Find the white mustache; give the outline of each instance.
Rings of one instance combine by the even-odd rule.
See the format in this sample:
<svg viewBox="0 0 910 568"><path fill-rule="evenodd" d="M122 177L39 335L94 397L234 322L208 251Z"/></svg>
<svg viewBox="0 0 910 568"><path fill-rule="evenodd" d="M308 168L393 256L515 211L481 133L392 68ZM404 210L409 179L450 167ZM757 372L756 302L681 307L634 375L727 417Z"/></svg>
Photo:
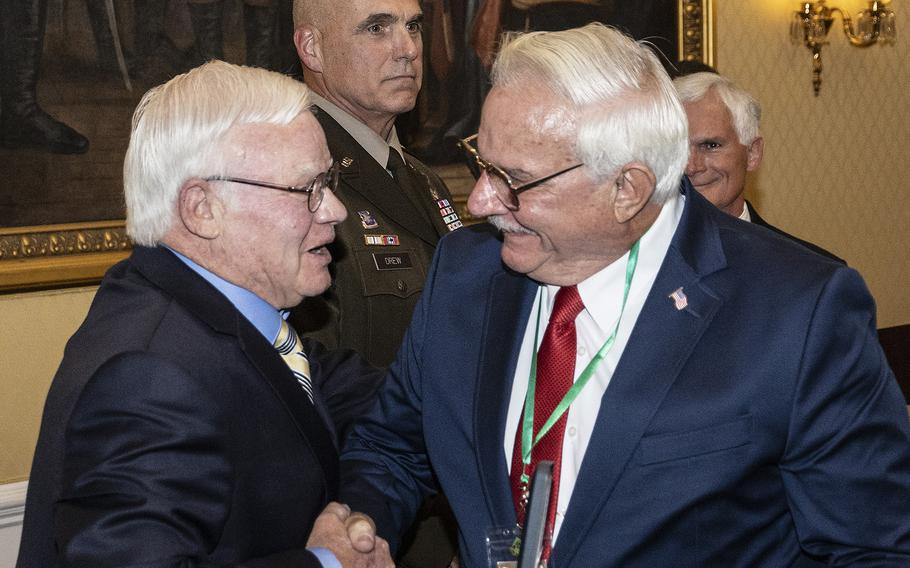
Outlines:
<svg viewBox="0 0 910 568"><path fill-rule="evenodd" d="M487 216L487 221L502 232L520 233L525 234L534 235L536 233L512 221L506 219L500 215L493 215L488 217Z"/></svg>

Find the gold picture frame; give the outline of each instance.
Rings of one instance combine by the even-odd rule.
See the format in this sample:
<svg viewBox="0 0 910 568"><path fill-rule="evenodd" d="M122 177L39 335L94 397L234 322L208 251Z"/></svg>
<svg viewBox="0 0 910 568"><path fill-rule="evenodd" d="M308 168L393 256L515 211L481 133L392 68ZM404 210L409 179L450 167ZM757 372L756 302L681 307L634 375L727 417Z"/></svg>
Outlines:
<svg viewBox="0 0 910 568"><path fill-rule="evenodd" d="M105 271L116 262L128 256L131 246L122 220L97 222L88 222L8 228L0 228L0 293L93 284L99 282ZM715 43L714 0L678 0L678 42L680 59L701 61L715 66Z"/></svg>

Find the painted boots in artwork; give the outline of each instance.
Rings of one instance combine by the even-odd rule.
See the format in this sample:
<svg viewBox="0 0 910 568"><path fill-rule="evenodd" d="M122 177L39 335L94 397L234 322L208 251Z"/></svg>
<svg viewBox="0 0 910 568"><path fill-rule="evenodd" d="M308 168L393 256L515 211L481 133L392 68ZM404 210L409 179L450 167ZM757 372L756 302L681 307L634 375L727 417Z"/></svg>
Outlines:
<svg viewBox="0 0 910 568"><path fill-rule="evenodd" d="M49 115L38 105L36 91L43 45L46 10L46 0L3 1L0 9L3 28L0 37L0 145L13 148L26 147L35 147L62 154L77 154L87 152L89 145L89 140L70 127Z"/></svg>

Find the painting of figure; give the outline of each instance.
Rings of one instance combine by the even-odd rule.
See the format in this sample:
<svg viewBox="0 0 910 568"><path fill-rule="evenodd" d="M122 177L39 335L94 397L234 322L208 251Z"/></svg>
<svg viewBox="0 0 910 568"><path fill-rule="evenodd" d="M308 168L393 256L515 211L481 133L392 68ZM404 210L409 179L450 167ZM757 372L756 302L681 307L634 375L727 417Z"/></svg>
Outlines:
<svg viewBox="0 0 910 568"><path fill-rule="evenodd" d="M681 59L678 47L678 24L682 3L676 0L429 0L422 2L427 18L424 37L425 43L426 83L415 111L401 120L398 126L411 150L428 163L442 165L460 160L456 141L476 132L479 121L479 110L487 90L489 64L502 32L553 31L578 27L593 21L606 23L650 44L669 67Z"/></svg>
<svg viewBox="0 0 910 568"><path fill-rule="evenodd" d="M18 289L31 281L7 278L13 265L17 274L30 272L17 263L36 259L46 264L75 255L82 259L97 253L125 252L131 247L123 229L122 166L133 111L144 91L213 57L267 67L295 76L300 68L293 46L292 0L88 0L79 3L60 0L19 0L2 3L0 70L0 174L0 291ZM463 174L455 141L476 132L479 110L487 88L488 64L502 32L564 29L596 20L606 22L652 44L669 64L682 58L678 46L680 15L708 11L711 0L423 0L424 86L415 110L399 118L399 133L411 151L455 178ZM90 272L81 271L80 282L88 282L102 274L106 262L95 262Z"/></svg>

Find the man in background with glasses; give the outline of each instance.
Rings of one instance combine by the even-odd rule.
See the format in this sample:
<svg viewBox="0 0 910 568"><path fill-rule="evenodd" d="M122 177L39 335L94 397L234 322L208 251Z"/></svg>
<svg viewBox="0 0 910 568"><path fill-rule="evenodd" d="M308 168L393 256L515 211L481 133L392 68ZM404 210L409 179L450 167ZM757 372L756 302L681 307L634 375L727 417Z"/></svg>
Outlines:
<svg viewBox="0 0 910 568"><path fill-rule="evenodd" d="M380 377L350 352L329 352L314 342L301 339L282 317L282 311L324 291L330 284L328 244L347 212L334 195L338 177L321 129L311 113L307 87L279 74L215 61L148 91L136 110L124 168L127 230L135 245L130 258L113 267L102 282L85 322L71 339L49 392L30 479L18 566L224 566L391 567L388 545L375 537L368 521L337 502L339 438L373 393Z"/></svg>
<svg viewBox="0 0 910 568"><path fill-rule="evenodd" d="M547 513L529 521L545 525L543 555L551 567L842 566L910 566L910 431L904 399L877 343L873 300L857 272L714 208L683 176L688 150L686 114L661 63L646 46L598 23L569 31L531 33L506 41L495 62L478 135L462 143L479 177L468 202L470 212L491 222L462 230L442 241L405 342L369 414L355 426L342 455L344 501L370 514L393 548L423 496L440 490L448 497L459 525L461 565L481 567L515 560L528 503L529 483L538 462L554 462L552 490Z"/></svg>

